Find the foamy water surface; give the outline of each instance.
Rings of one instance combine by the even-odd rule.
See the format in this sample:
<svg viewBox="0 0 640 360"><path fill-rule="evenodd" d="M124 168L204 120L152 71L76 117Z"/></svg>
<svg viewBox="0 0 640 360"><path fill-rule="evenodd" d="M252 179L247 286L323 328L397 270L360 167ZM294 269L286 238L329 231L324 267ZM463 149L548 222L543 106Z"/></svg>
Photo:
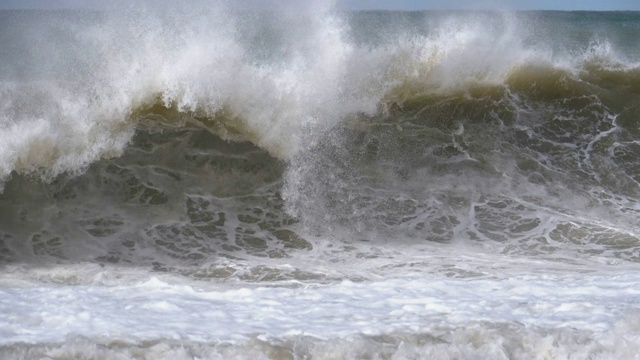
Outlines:
<svg viewBox="0 0 640 360"><path fill-rule="evenodd" d="M640 221L640 116L639 17L638 13L488 12L340 12L336 4L312 2L271 12L240 10L225 2L184 5L147 2L92 11L0 11L0 72L0 357L35 359L93 358L98 359L423 359L640 359Z"/></svg>

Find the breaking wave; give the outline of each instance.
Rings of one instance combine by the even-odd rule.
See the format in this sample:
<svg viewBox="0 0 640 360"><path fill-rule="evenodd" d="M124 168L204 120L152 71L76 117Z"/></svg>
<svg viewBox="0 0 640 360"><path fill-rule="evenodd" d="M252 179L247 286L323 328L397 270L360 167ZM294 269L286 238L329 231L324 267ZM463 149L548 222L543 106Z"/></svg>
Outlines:
<svg viewBox="0 0 640 360"><path fill-rule="evenodd" d="M588 14L575 14L574 28L554 19L555 13L354 13L337 13L331 5L311 4L296 12L239 12L222 3L202 9L178 7L169 12L138 4L124 11L3 12L3 41L11 50L0 55L3 68L0 84L0 178L4 183L1 255L6 260L37 258L141 264L192 274L201 271L171 267L216 262L208 276L246 276L220 259L248 256L286 258L292 251L317 248L316 236L356 239L415 239L436 242L466 241L494 244L496 252L538 254L568 263L576 254L604 256L605 261L637 261L640 181L638 126L640 111L640 66L633 62L635 47L625 47L626 26L586 35L579 25ZM634 25L634 14L600 14L590 21L616 26L609 17L618 16ZM314 278L318 274L282 273L276 274ZM19 239L29 239L30 250L25 253ZM550 37L554 30L564 32L562 41ZM60 229L59 222L75 225Z"/></svg>
<svg viewBox="0 0 640 360"><path fill-rule="evenodd" d="M7 180L12 172L42 176L47 180L65 172L80 174L94 161L120 155L137 131L166 125L179 128L190 124L208 129L224 139L250 141L286 162L330 129L354 117L382 117L395 107L418 109L444 100L472 110L475 117L489 116L494 109L474 108L476 100L487 96L498 102L514 96L543 108L563 99L584 97L585 102L598 102L631 131L635 131L640 73L637 64L628 62L605 40L583 44L580 51L555 52L539 39L532 44L526 29L519 28L514 14L461 14L413 19L422 29L413 33L404 28L376 34L381 38L362 39L363 16L335 13L330 6L309 9L301 14L236 13L221 5L201 13L179 8L171 16L149 8L135 8L130 15L119 12L93 13L81 12L40 14L5 12L3 22L12 50L2 55L3 75L0 84L1 127L0 178ZM443 121L453 124L461 120L453 114ZM37 30L28 25L35 20L41 23Z"/></svg>

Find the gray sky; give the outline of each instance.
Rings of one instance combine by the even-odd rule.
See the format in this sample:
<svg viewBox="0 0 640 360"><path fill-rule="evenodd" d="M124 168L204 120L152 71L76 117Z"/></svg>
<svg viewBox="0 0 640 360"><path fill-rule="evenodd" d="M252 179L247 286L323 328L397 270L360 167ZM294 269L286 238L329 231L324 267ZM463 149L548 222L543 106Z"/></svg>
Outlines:
<svg viewBox="0 0 640 360"><path fill-rule="evenodd" d="M609 10L640 10L640 0L394 0L344 0L342 1L349 9L395 9L410 10L433 9L496 9L519 10L600 10L604 11Z"/></svg>
<svg viewBox="0 0 640 360"><path fill-rule="evenodd" d="M369 9L402 10L449 9L490 9L513 10L633 10L640 11L640 0L337 0L338 8L348 10L365 10ZM98 9L108 7L110 2L113 6L114 1L85 0L0 0L0 9L24 9L83 8ZM298 0L230 0L229 3L240 8L259 8L263 9L285 7L289 5L298 6L306 1Z"/></svg>

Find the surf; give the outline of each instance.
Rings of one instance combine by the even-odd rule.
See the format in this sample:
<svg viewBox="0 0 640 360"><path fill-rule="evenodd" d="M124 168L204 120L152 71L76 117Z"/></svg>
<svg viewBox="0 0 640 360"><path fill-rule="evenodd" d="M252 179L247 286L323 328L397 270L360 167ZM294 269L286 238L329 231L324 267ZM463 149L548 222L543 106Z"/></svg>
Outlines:
<svg viewBox="0 0 640 360"><path fill-rule="evenodd" d="M12 172L39 176L49 180L64 172L79 174L98 159L121 155L137 130L155 123L177 127L196 124L230 140L249 140L285 162L330 128L359 113L374 117L393 105L404 106L425 96L473 93L487 91L515 91L527 95L559 97L579 92L586 96L606 96L605 92L616 92L615 102L626 96L635 102L634 91L638 81L637 66L625 60L606 42L586 45L578 54L552 53L542 44L525 45L528 34L516 26L514 15L502 14L425 16L414 21L422 27L416 35L398 28L378 41L366 43L351 26L359 21L326 8L301 14L238 14L220 4L201 14L185 8L170 15L155 12L148 7L134 8L136 16L119 13L56 13L47 18L40 30L22 31L19 25L7 31L16 38L15 51L5 55L2 88L3 152L0 178L7 180ZM4 17L33 21L28 14L4 12ZM46 32L60 34L43 45ZM35 60L42 56L51 59L46 67Z"/></svg>

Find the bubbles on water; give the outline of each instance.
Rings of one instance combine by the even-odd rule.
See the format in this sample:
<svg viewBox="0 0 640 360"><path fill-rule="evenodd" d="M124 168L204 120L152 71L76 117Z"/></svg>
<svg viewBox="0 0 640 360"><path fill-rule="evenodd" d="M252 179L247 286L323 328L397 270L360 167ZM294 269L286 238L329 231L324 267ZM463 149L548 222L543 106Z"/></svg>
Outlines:
<svg viewBox="0 0 640 360"><path fill-rule="evenodd" d="M8 345L0 347L0 355L9 358L38 359L45 358L88 357L98 359L137 359L141 358L168 359L191 359L195 357L210 359L265 359L342 358L346 359L367 358L400 359L439 358L463 358L521 359L540 357L560 358L565 357L575 357L600 359L621 358L632 358L637 351L639 335L637 324L637 314L630 314L605 332L566 327L554 329L518 324L479 322L470 323L463 327L436 326L436 330L428 332L406 332L398 331L377 335L356 335L344 338L322 338L301 334L293 334L283 337L251 336L247 339L230 342L212 342L164 339L143 341L86 339L82 337L73 337L62 343Z"/></svg>

